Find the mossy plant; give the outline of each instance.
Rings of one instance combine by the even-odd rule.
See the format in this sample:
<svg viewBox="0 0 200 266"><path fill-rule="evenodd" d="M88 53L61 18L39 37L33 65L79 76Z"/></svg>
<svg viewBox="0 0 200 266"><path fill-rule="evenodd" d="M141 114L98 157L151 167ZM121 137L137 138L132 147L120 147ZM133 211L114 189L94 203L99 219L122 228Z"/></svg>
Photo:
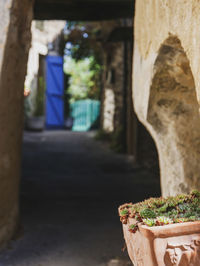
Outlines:
<svg viewBox="0 0 200 266"><path fill-rule="evenodd" d="M119 207L119 211L120 219L123 224L127 223L128 218L134 218L136 223L129 225L129 231L135 233L138 228L138 223L144 224L148 226L159 226L176 223L180 223L192 221L196 221L200 220L200 192L195 190L188 194L184 194L178 195L174 197L162 198L164 197L156 198L151 198L147 200L135 204L129 203L123 205Z"/></svg>

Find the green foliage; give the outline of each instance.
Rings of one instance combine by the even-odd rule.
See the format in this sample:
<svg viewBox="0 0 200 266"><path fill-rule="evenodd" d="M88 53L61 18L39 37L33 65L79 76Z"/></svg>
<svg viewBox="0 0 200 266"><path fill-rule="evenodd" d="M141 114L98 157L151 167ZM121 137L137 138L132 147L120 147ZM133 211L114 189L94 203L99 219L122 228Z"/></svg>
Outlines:
<svg viewBox="0 0 200 266"><path fill-rule="evenodd" d="M98 37L99 31L101 31L99 27L99 23L91 22L85 22L77 21L71 22L67 21L66 28L64 32L67 43L70 43L70 47L68 47L66 52L70 53L71 57L77 61L93 56L95 58L95 62L101 65L102 63L102 48L100 42L98 41Z"/></svg>
<svg viewBox="0 0 200 266"><path fill-rule="evenodd" d="M65 73L70 74L70 79L69 81L70 85L68 91L71 96L71 102L78 100L84 99L88 98L98 100L100 99L101 78L102 66L102 48L100 42L97 41L97 36L98 28L97 23L87 22L71 22L67 21L66 26L64 31L65 35L66 44L65 55L66 55L64 68Z"/></svg>
<svg viewBox="0 0 200 266"><path fill-rule="evenodd" d="M155 224L159 226L162 225L172 224L173 222L173 220L167 217L163 216L158 216L160 217L156 217L155 222Z"/></svg>
<svg viewBox="0 0 200 266"><path fill-rule="evenodd" d="M192 196L197 197L197 199L200 198L200 192L196 190L193 190L191 193Z"/></svg>
<svg viewBox="0 0 200 266"><path fill-rule="evenodd" d="M34 116L40 116L44 115L44 105L45 89L45 82L43 77L39 77L38 84L38 88L36 98L35 109Z"/></svg>
<svg viewBox="0 0 200 266"><path fill-rule="evenodd" d="M159 214L160 213L164 213L167 212L168 206L168 204L164 204L163 206L158 209Z"/></svg>
<svg viewBox="0 0 200 266"><path fill-rule="evenodd" d="M146 208L140 211L140 216L143 218L156 218L156 215L154 211L148 208Z"/></svg>
<svg viewBox="0 0 200 266"><path fill-rule="evenodd" d="M129 227L129 229L133 229L137 226L135 224L131 224Z"/></svg>
<svg viewBox="0 0 200 266"><path fill-rule="evenodd" d="M127 209L123 209L120 213L121 216L125 216L128 215L128 210Z"/></svg>
<svg viewBox="0 0 200 266"><path fill-rule="evenodd" d="M136 232L138 228L136 224L131 224L130 226L129 224L129 229L128 230L133 233L135 233Z"/></svg>
<svg viewBox="0 0 200 266"><path fill-rule="evenodd" d="M144 224L145 224L151 227L151 226L155 226L155 219L146 218L148 219L143 219Z"/></svg>
<svg viewBox="0 0 200 266"><path fill-rule="evenodd" d="M128 217L134 218L136 222L135 225L136 225L140 222L149 226L157 226L175 223L179 223L191 221L196 221L200 220L200 192L196 191L192 191L189 195L184 194L178 195L174 197L162 198L163 197L157 198L151 198L142 202L134 204L125 204L119 207L119 214L121 217L121 211L126 214L126 219L120 219L123 223L127 223Z"/></svg>
<svg viewBox="0 0 200 266"><path fill-rule="evenodd" d="M93 57L86 58L81 60L77 61L68 56L69 57L65 57L64 72L69 75L70 75L69 80L69 87L67 91L70 95L70 102L88 98L95 99L99 99L100 95L100 91L99 87L96 87L95 79L97 74L100 70L100 66L96 65L95 64L95 68L93 68L94 64L94 60Z"/></svg>

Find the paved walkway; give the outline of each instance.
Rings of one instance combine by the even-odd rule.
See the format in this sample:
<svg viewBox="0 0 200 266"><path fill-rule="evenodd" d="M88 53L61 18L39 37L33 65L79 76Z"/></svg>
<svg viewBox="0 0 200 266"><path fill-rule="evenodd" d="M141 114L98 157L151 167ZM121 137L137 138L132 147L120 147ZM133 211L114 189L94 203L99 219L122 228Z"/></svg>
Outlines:
<svg viewBox="0 0 200 266"><path fill-rule="evenodd" d="M0 266L106 266L131 265L126 252L121 252L124 245L121 227L117 212L118 205L131 201L135 202L151 196L159 196L159 179L147 170L136 167L124 156L115 154L93 138L92 133L73 133L65 131L48 131L41 133L24 133L23 162L23 173L21 193L21 207L23 231L19 239L11 242L8 248L2 251L0 255Z"/></svg>

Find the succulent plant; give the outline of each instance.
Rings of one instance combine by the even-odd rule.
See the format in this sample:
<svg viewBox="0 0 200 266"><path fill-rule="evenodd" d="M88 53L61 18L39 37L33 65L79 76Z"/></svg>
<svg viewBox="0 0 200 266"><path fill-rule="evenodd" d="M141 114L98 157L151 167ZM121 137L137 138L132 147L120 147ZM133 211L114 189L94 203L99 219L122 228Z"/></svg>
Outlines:
<svg viewBox="0 0 200 266"><path fill-rule="evenodd" d="M129 212L128 209L124 209L120 212L120 216L124 216L128 215Z"/></svg>
<svg viewBox="0 0 200 266"><path fill-rule="evenodd" d="M196 221L200 220L200 192L196 190L188 194L181 194L174 197L162 198L164 197L156 198L151 198L135 204L129 203L123 205L119 207L119 213L121 222L125 224L127 223L129 217L135 219L135 224L129 225L129 231L135 233L138 228L138 223L142 223L148 226L158 226L170 224L175 223L181 223L191 221Z"/></svg>
<svg viewBox="0 0 200 266"><path fill-rule="evenodd" d="M155 222L155 224L159 226L162 225L172 224L173 222L173 220L167 217L163 216L158 216L160 217L156 217Z"/></svg>
<svg viewBox="0 0 200 266"><path fill-rule="evenodd" d="M130 232L135 233L136 232L138 228L137 224L131 224L130 226L129 224L129 229L128 229Z"/></svg>
<svg viewBox="0 0 200 266"><path fill-rule="evenodd" d="M148 218L143 220L144 224L145 224L151 227L151 226L155 226L155 219L152 219Z"/></svg>
<svg viewBox="0 0 200 266"><path fill-rule="evenodd" d="M156 214L155 213L152 209L148 208L146 208L140 211L140 216L143 218L156 218Z"/></svg>

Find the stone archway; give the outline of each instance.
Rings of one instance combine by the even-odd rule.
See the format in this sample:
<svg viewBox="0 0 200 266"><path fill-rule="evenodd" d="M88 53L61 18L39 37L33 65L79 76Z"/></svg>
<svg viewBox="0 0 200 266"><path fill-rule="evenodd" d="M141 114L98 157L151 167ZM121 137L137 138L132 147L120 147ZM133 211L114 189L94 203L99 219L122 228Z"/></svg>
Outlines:
<svg viewBox="0 0 200 266"><path fill-rule="evenodd" d="M161 174L161 183L163 196L172 195L183 192L188 192L193 188L200 188L200 122L199 107L196 96L195 85L189 61L179 39L175 36L170 35L160 48L154 66L154 74L151 86L147 114L147 118L148 126L153 136L157 146L159 155Z"/></svg>

